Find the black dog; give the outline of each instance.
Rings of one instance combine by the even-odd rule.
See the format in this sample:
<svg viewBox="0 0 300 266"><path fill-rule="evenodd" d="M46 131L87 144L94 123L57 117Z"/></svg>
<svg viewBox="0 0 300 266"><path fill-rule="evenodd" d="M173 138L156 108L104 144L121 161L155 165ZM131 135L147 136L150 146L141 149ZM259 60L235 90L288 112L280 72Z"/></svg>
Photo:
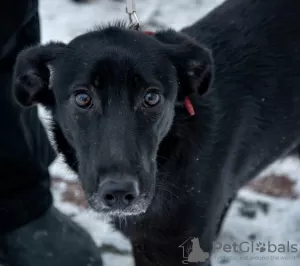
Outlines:
<svg viewBox="0 0 300 266"><path fill-rule="evenodd" d="M179 245L191 237L197 237L203 250L209 253L230 202L235 196L238 189L270 163L294 149L300 142L300 4L296 1L272 0L229 0L194 25L185 29L180 33L170 30L158 32L152 36L120 25L110 26L87 33L76 38L68 44L55 43L27 49L20 54L16 63L14 85L17 100L24 106L31 106L40 102L53 113L53 135L58 151L64 154L67 162L79 175L90 202L94 209L111 215L115 220L126 219L126 223L120 228L132 240L137 266L151 266L156 265L171 266L182 265L183 256ZM197 262L201 266L210 262Z"/></svg>

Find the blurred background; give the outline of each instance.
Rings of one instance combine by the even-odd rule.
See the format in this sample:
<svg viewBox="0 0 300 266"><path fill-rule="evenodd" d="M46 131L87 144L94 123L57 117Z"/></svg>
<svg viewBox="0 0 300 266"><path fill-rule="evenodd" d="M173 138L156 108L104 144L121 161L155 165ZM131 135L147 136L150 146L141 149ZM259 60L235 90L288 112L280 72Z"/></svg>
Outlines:
<svg viewBox="0 0 300 266"><path fill-rule="evenodd" d="M226 253L219 251L213 255L213 266L300 266L300 252L300 165L298 157L289 157L282 161L274 163L240 191L229 212L218 241L224 244L248 242L252 241L255 247L259 242L286 245L287 241L298 246L298 252L294 253L284 252L262 252L259 248L248 254L246 259L236 252ZM102 249L105 266L135 266L131 254L131 246L127 239L113 229L105 219L89 210L76 176L59 159L50 167L53 183L52 187L56 207L71 217L85 228L92 236L95 241ZM40 9L42 36L42 43L52 40L58 40L67 42L78 35L92 29L96 26L121 19L128 19L125 9L126 0L40 0ZM137 13L142 24L152 30L170 27L179 30L183 27L191 24L205 15L224 0L136 0ZM40 108L40 115L43 120L46 113Z"/></svg>
<svg viewBox="0 0 300 266"><path fill-rule="evenodd" d="M42 22L42 41L57 39L67 41L77 35L95 27L95 25L109 22L120 19L128 19L127 15L125 12L126 0L81 0L77 1L71 0L40 0L40 11ZM218 4L224 1L222 0L136 0L137 12L138 16L143 24L153 29L168 27L179 29L185 25L188 25L197 20Z"/></svg>

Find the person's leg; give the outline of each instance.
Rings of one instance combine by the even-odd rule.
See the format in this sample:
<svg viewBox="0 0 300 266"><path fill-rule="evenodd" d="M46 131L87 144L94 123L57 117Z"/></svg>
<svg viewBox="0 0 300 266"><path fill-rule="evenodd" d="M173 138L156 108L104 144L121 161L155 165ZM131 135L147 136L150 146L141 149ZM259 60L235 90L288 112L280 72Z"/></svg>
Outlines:
<svg viewBox="0 0 300 266"><path fill-rule="evenodd" d="M35 1L25 1L10 1L7 9L2 8L0 12L0 24L2 25L0 29L0 85L2 100L0 106L0 120L1 124L0 139L0 234L7 231L15 228L39 216L48 209L52 201L49 189L49 180L46 166L42 167L34 153L32 142L29 137L29 130L25 131L26 127L22 120L24 116L28 116L27 111L21 110L19 106L13 101L11 88L11 84L13 65L17 54L23 47L39 43L39 25ZM36 110L30 110L32 123L37 124L37 114ZM49 144L45 143L45 149L50 150ZM46 136L41 135L42 139Z"/></svg>
<svg viewBox="0 0 300 266"><path fill-rule="evenodd" d="M52 197L50 191L50 180L47 166L55 159L55 154L49 143L47 136L37 116L37 109L23 110L13 100L11 88L11 82L14 62L19 51L26 47L39 43L40 39L39 19L37 5L37 0L16 0L7 2L0 10L0 70L0 87L2 99L0 105L0 236L0 265L19 266L54 266L101 266L101 260L99 252L88 234L68 218L52 207Z"/></svg>

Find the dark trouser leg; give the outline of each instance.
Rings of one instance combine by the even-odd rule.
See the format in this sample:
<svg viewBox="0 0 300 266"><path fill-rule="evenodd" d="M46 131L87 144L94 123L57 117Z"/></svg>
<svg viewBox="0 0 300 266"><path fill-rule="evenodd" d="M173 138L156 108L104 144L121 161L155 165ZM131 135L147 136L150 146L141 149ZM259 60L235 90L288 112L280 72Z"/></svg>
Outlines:
<svg viewBox="0 0 300 266"><path fill-rule="evenodd" d="M0 11L0 86L1 93L0 112L0 240L0 265L17 266L102 266L101 255L88 234L68 218L52 207L48 169L48 165L56 158L37 115L37 109L22 109L12 100L11 81L14 62L17 54L22 48L39 43L39 24L36 0L15 0L6 2Z"/></svg>
<svg viewBox="0 0 300 266"><path fill-rule="evenodd" d="M13 65L18 52L28 46L33 45L38 43L40 38L39 21L37 10L37 1L22 1L9 1L7 9L3 7L0 12L0 56L0 87L2 99L0 106L0 123L1 121L0 137L0 234L16 228L38 217L49 208L52 202L49 186L49 178L47 168L47 164L54 159L54 153L47 140L47 137L37 116L37 108L29 110L22 110L13 100L11 88L11 80Z"/></svg>

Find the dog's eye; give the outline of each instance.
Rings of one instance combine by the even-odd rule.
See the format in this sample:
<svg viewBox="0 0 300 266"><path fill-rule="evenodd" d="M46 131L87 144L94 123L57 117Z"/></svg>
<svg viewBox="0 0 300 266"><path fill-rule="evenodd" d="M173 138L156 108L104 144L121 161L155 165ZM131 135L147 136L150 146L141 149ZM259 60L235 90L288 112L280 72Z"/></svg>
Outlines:
<svg viewBox="0 0 300 266"><path fill-rule="evenodd" d="M144 97L144 106L149 107L153 107L157 105L160 101L161 100L161 96L158 92L152 91L151 92L147 92L147 93Z"/></svg>
<svg viewBox="0 0 300 266"><path fill-rule="evenodd" d="M90 107L92 103L92 99L90 95L86 92L84 92L80 91L82 92L77 92L75 95L75 102L78 106L82 108L86 108Z"/></svg>

